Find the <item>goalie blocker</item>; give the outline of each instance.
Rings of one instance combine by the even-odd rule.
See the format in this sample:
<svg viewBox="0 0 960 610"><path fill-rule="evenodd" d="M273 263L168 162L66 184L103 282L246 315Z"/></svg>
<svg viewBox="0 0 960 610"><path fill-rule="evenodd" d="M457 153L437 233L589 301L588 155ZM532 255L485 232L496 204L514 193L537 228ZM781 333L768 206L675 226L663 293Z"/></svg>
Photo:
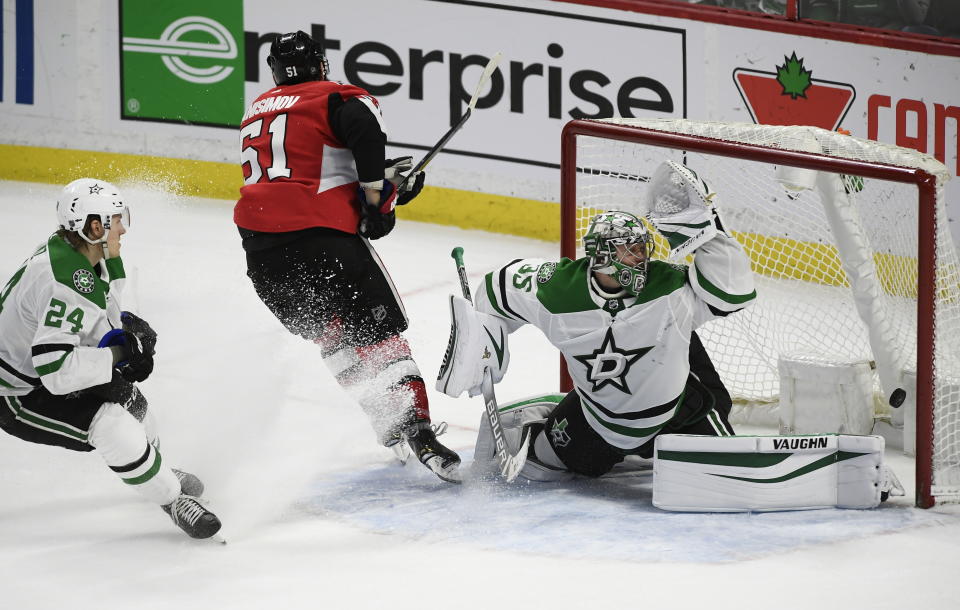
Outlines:
<svg viewBox="0 0 960 610"><path fill-rule="evenodd" d="M437 390L456 399L465 391L471 398L480 394L484 368L490 370L493 383L499 382L507 370L509 359L507 340L509 330L502 319L475 310L473 305L466 299L450 295L451 333L436 385Z"/></svg>
<svg viewBox="0 0 960 610"><path fill-rule="evenodd" d="M667 434L657 437L655 444L653 488L653 505L663 510L691 512L731 512L797 510L839 507L857 509L875 508L890 495L905 495L896 476L884 464L884 438L877 436L835 435L752 437L710 437Z"/></svg>

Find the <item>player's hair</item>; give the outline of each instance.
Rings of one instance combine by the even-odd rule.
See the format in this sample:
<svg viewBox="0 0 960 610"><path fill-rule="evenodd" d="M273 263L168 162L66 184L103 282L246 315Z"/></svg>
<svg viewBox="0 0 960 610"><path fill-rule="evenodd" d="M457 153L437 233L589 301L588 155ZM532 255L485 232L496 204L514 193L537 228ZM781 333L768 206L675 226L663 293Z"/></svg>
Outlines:
<svg viewBox="0 0 960 610"><path fill-rule="evenodd" d="M87 243L80 235L80 231L72 231L64 228L60 228L54 233L59 237L60 237L66 241L76 250L80 250L83 245ZM87 218L81 231L88 236L92 221L95 220L99 220L98 216L94 214L90 214Z"/></svg>

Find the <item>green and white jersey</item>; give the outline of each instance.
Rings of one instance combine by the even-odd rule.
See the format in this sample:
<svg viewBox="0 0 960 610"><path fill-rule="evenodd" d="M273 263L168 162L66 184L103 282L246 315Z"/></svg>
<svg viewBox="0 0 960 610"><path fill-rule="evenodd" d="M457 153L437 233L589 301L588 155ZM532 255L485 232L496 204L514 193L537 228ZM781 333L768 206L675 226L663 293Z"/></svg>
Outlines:
<svg viewBox="0 0 960 610"><path fill-rule="evenodd" d="M638 297L605 295L592 279L588 258L550 262L535 259L517 260L487 275L476 293L476 310L505 319L510 333L527 323L535 326L561 351L582 403L586 420L610 445L627 450L637 448L655 436L680 406L689 372L689 348L691 332L709 320L747 307L756 297L749 260L735 239L720 235L698 248L692 266L673 265L659 261L649 262L646 286Z"/></svg>
<svg viewBox="0 0 960 610"><path fill-rule="evenodd" d="M110 330L121 326L119 296L126 275L121 258L109 259L93 268L87 259L60 237L53 235L14 274L0 292L0 395L25 395L41 384L54 394L61 395L110 382L113 368L111 350L97 347L101 337Z"/></svg>

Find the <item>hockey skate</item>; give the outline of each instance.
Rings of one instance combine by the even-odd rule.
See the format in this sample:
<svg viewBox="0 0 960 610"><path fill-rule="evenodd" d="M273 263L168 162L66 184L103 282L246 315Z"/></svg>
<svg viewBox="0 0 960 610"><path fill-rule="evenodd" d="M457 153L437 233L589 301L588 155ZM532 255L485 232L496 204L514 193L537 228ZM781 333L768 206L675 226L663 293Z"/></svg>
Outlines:
<svg viewBox="0 0 960 610"><path fill-rule="evenodd" d="M181 492L185 495L197 498L201 497L204 491L204 485L200 479L195 475L172 467L172 470L179 480L181 487Z"/></svg>
<svg viewBox="0 0 960 610"><path fill-rule="evenodd" d="M163 510L170 516L173 522L192 538L205 539L213 536L221 529L221 523L217 516L208 510L195 498L181 493L171 504L162 506Z"/></svg>
<svg viewBox="0 0 960 610"><path fill-rule="evenodd" d="M460 457L453 451L446 447L437 440L437 430L441 433L447 428L443 423L435 428L428 422L419 422L412 425L404 431L404 438L411 451L422 463L442 480L452 483L461 483L462 479L459 469Z"/></svg>

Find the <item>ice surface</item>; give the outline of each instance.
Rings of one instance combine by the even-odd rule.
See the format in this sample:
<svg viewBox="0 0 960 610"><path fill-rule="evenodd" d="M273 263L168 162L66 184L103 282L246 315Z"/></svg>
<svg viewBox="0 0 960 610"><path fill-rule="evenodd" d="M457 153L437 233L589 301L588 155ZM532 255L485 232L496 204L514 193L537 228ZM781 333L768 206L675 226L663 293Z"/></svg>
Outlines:
<svg viewBox="0 0 960 610"><path fill-rule="evenodd" d="M314 346L290 336L257 299L247 279L229 202L181 198L166 193L161 185L121 185L133 208L133 224L124 240L123 256L134 279L136 308L159 332L156 373L142 387L161 420L163 459L203 477L212 506L224 520L227 546L188 540L163 513L120 483L95 454L76 454L0 435L0 608L427 608L732 608L817 606L823 608L957 608L954 579L960 564L960 516L956 510L918 511L904 500L874 511L819 511L746 515L672 515L650 507L649 472L630 463L605 480L509 487L494 481L470 479L462 488L445 485L416 463L400 466L378 445L364 417L329 377ZM425 378L435 377L448 334L446 294L460 292L449 250L463 245L472 283L498 264L520 256L554 257L555 244L402 221L392 235L376 244L403 296L412 325L408 337ZM4 223L0 245L0 277L3 282L54 227L55 185L0 182L0 209ZM525 328L511 337L511 370L497 391L502 401L557 388L557 355L535 331ZM434 418L451 424L445 440L469 461L482 406L479 399L449 399L429 389ZM902 476L911 463L901 459L895 465Z"/></svg>

